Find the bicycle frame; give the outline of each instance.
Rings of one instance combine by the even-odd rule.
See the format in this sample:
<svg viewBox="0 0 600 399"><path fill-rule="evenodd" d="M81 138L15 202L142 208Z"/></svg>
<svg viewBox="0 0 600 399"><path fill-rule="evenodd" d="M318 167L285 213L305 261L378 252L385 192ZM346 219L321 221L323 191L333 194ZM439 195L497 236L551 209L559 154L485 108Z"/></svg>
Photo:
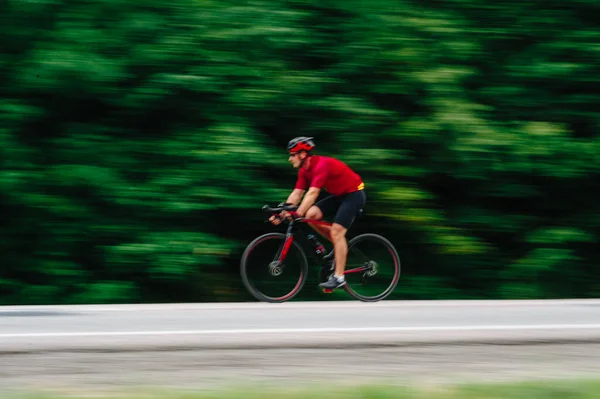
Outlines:
<svg viewBox="0 0 600 399"><path fill-rule="evenodd" d="M310 236L305 238L301 229L299 237L295 237L294 226L301 227L300 223L307 223L318 232L317 225L324 226L334 226L333 222L302 217L294 213L298 207L288 203L281 203L277 207L263 206L262 211L278 218L288 224L286 228L287 234L280 232L269 232L256 237L246 248L241 258L240 267L242 280L245 286L252 295L259 300L274 303L284 302L296 296L305 284L309 270L307 255L317 259L319 281L324 281L331 277L333 266L336 258L332 259L333 252L325 256L315 249L320 247ZM348 251L353 254L358 253L357 267L351 266L350 270L344 270L343 274L358 274L358 282L349 281L344 285L344 289L350 296L365 302L373 302L381 300L388 296L397 285L400 274L400 260L397 252L391 242L384 237L373 233L362 233L348 239ZM248 275L250 269L265 272L261 267L268 266L270 275L277 277L282 274L287 265L286 259L299 255L300 273L297 281L291 291L283 295L274 297L264 293L253 284L254 277ZM364 286L371 277L379 274L379 262L362 251L360 243L365 242L374 242L380 245L392 255L392 281L384 290L374 287L370 288L368 293L362 294L354 289L355 285ZM277 247L275 255L272 251L262 252L263 260L258 262L248 259L256 247L264 241L276 242ZM290 217L283 219L279 216L282 211L292 212ZM377 259L381 250L376 250L374 255ZM355 262L351 259L344 269ZM292 248L300 252L296 254L291 252ZM329 293L334 291L330 289L322 290ZM390 272L381 274L386 277ZM329 241L329 237L325 234L325 238ZM302 242L294 242L295 238ZM378 279L375 284L380 284Z"/></svg>
<svg viewBox="0 0 600 399"><path fill-rule="evenodd" d="M277 256L276 261L278 264L282 263L285 259L294 239L294 234L293 229L295 222L319 225L332 226L333 223L322 220L299 217L290 221L287 228L286 237L283 247L281 251ZM363 266L343 271L344 275L363 272L369 270L368 266Z"/></svg>

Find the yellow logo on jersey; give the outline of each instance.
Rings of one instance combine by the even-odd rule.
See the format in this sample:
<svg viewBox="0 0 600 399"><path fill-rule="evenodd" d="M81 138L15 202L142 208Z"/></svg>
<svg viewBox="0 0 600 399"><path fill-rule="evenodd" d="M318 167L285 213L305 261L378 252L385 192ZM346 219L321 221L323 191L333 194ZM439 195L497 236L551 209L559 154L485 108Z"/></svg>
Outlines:
<svg viewBox="0 0 600 399"><path fill-rule="evenodd" d="M357 190L363 190L365 186L364 183L365 182L361 183L358 187Z"/></svg>

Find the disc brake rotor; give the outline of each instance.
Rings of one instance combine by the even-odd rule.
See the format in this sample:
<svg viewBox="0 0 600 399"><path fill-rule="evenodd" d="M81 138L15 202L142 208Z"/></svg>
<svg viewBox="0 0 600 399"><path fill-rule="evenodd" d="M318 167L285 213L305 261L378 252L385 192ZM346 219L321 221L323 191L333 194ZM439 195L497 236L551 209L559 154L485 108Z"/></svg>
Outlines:
<svg viewBox="0 0 600 399"><path fill-rule="evenodd" d="M279 276L281 275L283 270L281 264L278 262L274 261L269 264L269 271L272 276Z"/></svg>
<svg viewBox="0 0 600 399"><path fill-rule="evenodd" d="M368 269L365 274L370 277L374 276L377 274L378 270L378 266L377 262L373 261L369 261L366 266L367 266Z"/></svg>

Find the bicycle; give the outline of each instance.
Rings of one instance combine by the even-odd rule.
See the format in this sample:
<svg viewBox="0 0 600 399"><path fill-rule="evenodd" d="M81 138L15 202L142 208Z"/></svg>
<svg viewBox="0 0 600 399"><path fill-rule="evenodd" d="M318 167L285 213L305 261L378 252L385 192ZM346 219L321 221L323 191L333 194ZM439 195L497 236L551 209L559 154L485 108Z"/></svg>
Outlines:
<svg viewBox="0 0 600 399"><path fill-rule="evenodd" d="M240 270L243 284L253 297L263 302L279 303L291 300L303 289L308 277L308 262L306 245L300 245L295 235L296 226L302 223L326 225L332 226L328 221L297 217L288 222L287 233L271 232L261 235L248 244L241 257ZM342 287L350 296L364 302L377 302L390 295L397 285L400 277L400 259L396 250L390 241L381 235L370 233L364 233L348 240L348 253L345 272L346 284ZM325 248L317 240L313 240L312 254L317 260L317 264L320 269L320 281L326 281L333 272L334 262L334 252L325 255ZM389 253L391 259L384 261L365 255L359 244L363 245L368 242L373 242L381 247L376 253L379 257ZM266 284L264 288L257 287L257 281L249 276L255 271L264 273L267 278L275 277L274 282ZM284 288L283 278L292 275L290 271L293 260L298 260L299 275L291 279L291 288ZM297 206L281 205L276 207L262 206L263 211L272 214L277 214L284 210L295 211ZM383 276L391 279L381 290L372 286L372 282L378 282ZM279 289L282 293L268 296L264 291L269 288ZM356 261L349 255L356 253L363 259ZM366 294L358 290L367 286L370 281ZM389 272L381 267L388 265L392 267ZM259 256L259 261L252 258L255 254ZM326 293L330 293L334 290L322 290ZM360 277L359 281L354 281L354 277ZM266 256L264 260L260 258L260 255Z"/></svg>

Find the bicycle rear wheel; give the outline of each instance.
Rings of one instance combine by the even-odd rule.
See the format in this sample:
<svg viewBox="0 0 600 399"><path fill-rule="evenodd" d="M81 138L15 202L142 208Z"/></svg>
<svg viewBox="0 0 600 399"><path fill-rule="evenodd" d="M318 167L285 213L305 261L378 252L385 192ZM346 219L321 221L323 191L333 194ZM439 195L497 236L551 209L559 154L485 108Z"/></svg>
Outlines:
<svg viewBox="0 0 600 399"><path fill-rule="evenodd" d="M345 277L346 283L344 287L348 294L357 299L366 302L373 302L381 300L390 295L398 283L400 275L400 261L398 253L389 240L377 234L365 233L351 239L348 244L348 252L345 271Z"/></svg>
<svg viewBox="0 0 600 399"><path fill-rule="evenodd" d="M282 253L286 239L286 235L281 233L267 233L255 239L248 245L241 258L240 269L242 281L247 289L257 300L274 303L278 303L290 300L298 294L306 281L308 270L308 264L306 256L298 243L293 241L287 250L285 258L282 263L277 261Z"/></svg>

